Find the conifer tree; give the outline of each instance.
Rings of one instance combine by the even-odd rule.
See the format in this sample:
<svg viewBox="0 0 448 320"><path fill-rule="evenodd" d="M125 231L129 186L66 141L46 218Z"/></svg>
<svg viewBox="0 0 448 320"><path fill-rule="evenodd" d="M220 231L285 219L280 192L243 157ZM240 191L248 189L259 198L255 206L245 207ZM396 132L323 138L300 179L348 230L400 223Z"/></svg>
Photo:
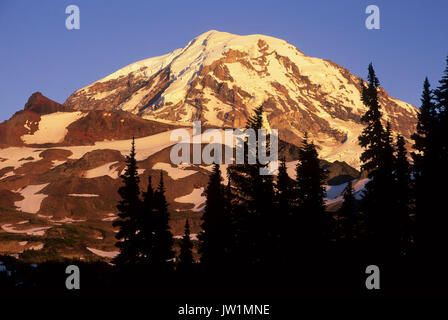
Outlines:
<svg viewBox="0 0 448 320"><path fill-rule="evenodd" d="M417 226L415 241L421 251L426 251L424 248L431 233L430 222L436 220L431 216L434 216L435 208L432 198L432 192L431 183L435 180L437 172L436 170L438 159L437 135L438 127L438 117L435 104L433 99L433 95L428 78L425 78L423 87L416 131L411 137L414 141L413 147L416 151L411 154L414 162L413 171L414 176L413 191L413 195L415 199L415 210Z"/></svg>
<svg viewBox="0 0 448 320"><path fill-rule="evenodd" d="M245 154L245 164L232 165L228 167L228 174L233 184L234 197L236 198L237 207L235 208L235 215L237 218L236 228L238 243L237 247L240 252L239 257L241 261L246 260L247 264L269 265L266 262L272 258L272 215L274 214L272 208L274 194L273 185L273 180L271 175L260 175L260 169L267 166L266 164L261 164L258 155L258 151L261 146L258 133L258 129L262 129L263 119L263 106L256 108L254 113L248 120L246 129L253 129L256 136L256 141L255 146L250 145L246 139L244 148ZM249 153L255 156L255 164L248 164ZM269 143L266 148L269 150Z"/></svg>
<svg viewBox="0 0 448 320"><path fill-rule="evenodd" d="M148 178L148 184L147 191L143 195L143 202L141 218L140 225L141 230L139 234L141 251L141 259L146 263L151 262L153 244L154 222L153 220L154 216L154 191L152 187L152 180L150 175Z"/></svg>
<svg viewBox="0 0 448 320"><path fill-rule="evenodd" d="M188 273L192 271L193 265L193 256L192 251L193 245L190 236L190 231L189 220L190 219L186 218L184 235L183 235L180 246L180 252L178 260L177 269L180 272L184 273Z"/></svg>
<svg viewBox="0 0 448 320"><path fill-rule="evenodd" d="M446 158L448 150L447 146L448 144L448 130L446 130L446 126L444 126L448 124L448 55L446 61L446 67L442 76L441 80L439 80L439 85L434 92L435 99L435 103L440 119L441 124L441 128L440 136L442 144L443 150L442 149L444 160L448 160Z"/></svg>
<svg viewBox="0 0 448 320"><path fill-rule="evenodd" d="M292 179L288 176L285 158L282 158L280 162L275 188L275 205L274 209L276 212L276 217L272 222L274 225L274 238L276 250L285 264L288 260L291 254L294 250L294 240L296 229L297 219L292 208L293 202L293 194L292 190L294 185Z"/></svg>
<svg viewBox="0 0 448 320"><path fill-rule="evenodd" d="M395 197L397 204L397 211L402 244L402 249L407 249L410 239L410 199L411 195L410 190L411 183L410 170L410 165L407 156L406 143L403 136L398 135L396 145L396 162L395 167L396 189Z"/></svg>
<svg viewBox="0 0 448 320"><path fill-rule="evenodd" d="M154 194L154 210L153 219L154 226L153 241L152 257L150 257L151 262L154 267L163 271L169 271L172 269L173 265L172 261L174 257L174 254L172 250L173 238L169 225L169 220L168 205L165 196L165 190L162 170L160 173L160 182Z"/></svg>
<svg viewBox="0 0 448 320"><path fill-rule="evenodd" d="M302 236L304 236L310 244L317 247L325 243L330 238L331 222L330 218L325 212L325 205L324 200L326 193L324 185L324 181L326 177L326 172L320 166L315 144L309 141L306 133L299 151L299 160L296 167L296 184L294 188L297 214L300 218Z"/></svg>
<svg viewBox="0 0 448 320"><path fill-rule="evenodd" d="M286 161L285 158L281 158L280 164L276 181L276 201L278 205L278 210L285 213L286 217L287 216L291 215L290 210L291 212L291 198L292 182L287 173Z"/></svg>
<svg viewBox="0 0 448 320"><path fill-rule="evenodd" d="M412 157L414 162L414 169L416 177L424 176L430 167L433 166L436 161L436 153L437 153L435 145L436 141L436 129L438 125L436 108L433 99L433 95L428 78L425 78L421 100L421 104L418 115L418 120L415 133L411 137L414 141L413 148L417 151L412 153Z"/></svg>
<svg viewBox="0 0 448 320"><path fill-rule="evenodd" d="M231 236L230 231L230 227L231 219L225 197L225 191L221 183L222 178L219 164L214 164L205 193L206 195L206 203L202 220L202 231L198 237L201 243L199 251L201 254L201 263L203 267L210 271L219 267L224 267L228 258L228 252L230 245Z"/></svg>
<svg viewBox="0 0 448 320"><path fill-rule="evenodd" d="M366 185L363 197L363 211L366 216L366 220L368 236L373 250L378 254L384 256L388 256L398 253L400 242L398 222L399 221L394 198L394 188L395 184L394 169L394 149L392 143L391 129L389 122L385 130L381 122L381 108L378 101L378 93L379 81L375 74L372 64L368 66L368 84L367 88L362 81L362 100L367 109L366 113L361 117L361 121L366 125L362 133L359 137L359 143L364 150L360 158L362 162L361 168L368 172L369 181Z"/></svg>
<svg viewBox="0 0 448 320"><path fill-rule="evenodd" d="M369 177L374 176L374 171L381 167L382 160L381 157L384 139L384 128L381 122L382 115L378 101L378 95L377 91L379 86L379 81L375 74L372 64L369 64L368 71L368 84L367 88L361 80L362 92L362 103L368 108L365 114L361 118L361 122L367 124L359 138L359 143L364 150L360 158L362 165L362 169L369 172Z"/></svg>
<svg viewBox="0 0 448 320"><path fill-rule="evenodd" d="M414 155L416 171L415 187L418 232L416 242L420 244L421 252L434 257L446 258L444 254L448 247L448 241L445 234L448 218L443 209L445 205L445 189L434 186L438 182L448 180L448 170L447 166L448 160L448 60L447 57L447 65L438 86L434 91L434 97L429 89L429 84L425 84L422 100L422 105L415 140L415 147L418 153Z"/></svg>
<svg viewBox="0 0 448 320"><path fill-rule="evenodd" d="M354 191L352 181L349 181L343 193L343 202L341 208L339 209L338 216L340 235L344 240L349 241L353 241L355 237L355 229L357 222L356 209Z"/></svg>
<svg viewBox="0 0 448 320"><path fill-rule="evenodd" d="M123 184L118 190L121 200L117 206L119 219L113 223L113 226L120 228L116 236L117 239L122 241L117 242L116 245L120 250L119 254L114 260L114 264L121 265L134 264L140 262L141 252L141 245L139 235L140 228L139 224L142 210L142 205L139 197L140 193L139 184L139 178L137 170L137 163L135 157L135 141L133 137L130 154L126 158L127 167L121 177Z"/></svg>
<svg viewBox="0 0 448 320"><path fill-rule="evenodd" d="M438 151L439 156L437 166L438 164L439 178L443 181L447 181L448 177L448 169L446 165L448 162L448 56L446 59L446 67L443 73L441 80L439 80L439 85L434 91L435 100L435 104L438 116L439 124L436 130L436 140ZM439 196L443 195L444 191L439 190ZM448 223L448 218L444 221Z"/></svg>

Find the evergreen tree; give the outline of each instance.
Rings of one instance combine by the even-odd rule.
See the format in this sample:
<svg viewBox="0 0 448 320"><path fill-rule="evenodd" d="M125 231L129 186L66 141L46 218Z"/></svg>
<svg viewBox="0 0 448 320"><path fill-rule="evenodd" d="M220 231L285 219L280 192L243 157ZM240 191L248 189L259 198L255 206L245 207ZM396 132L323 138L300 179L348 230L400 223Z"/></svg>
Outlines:
<svg viewBox="0 0 448 320"><path fill-rule="evenodd" d="M448 169L446 165L448 162L448 56L446 59L446 67L442 77L439 81L439 86L434 90L435 102L439 123L436 130L436 141L438 149L438 156L439 154L437 165L439 173L439 178L442 181L447 181L448 177ZM444 191L440 190L438 196L443 196ZM448 223L448 218L443 221Z"/></svg>
<svg viewBox="0 0 448 320"><path fill-rule="evenodd" d="M219 164L214 164L212 173L210 175L208 184L205 192L206 196L206 203L202 220L202 231L198 237L201 243L199 251L201 254L201 263L207 270L215 269L219 267L223 267L226 263L228 252L230 245L230 217L226 203L224 189L221 183L222 178Z"/></svg>
<svg viewBox="0 0 448 320"><path fill-rule="evenodd" d="M286 161L285 158L281 158L280 164L276 181L276 202L279 210L287 216L291 216L291 208L292 202L291 204L292 198L291 191L293 186L290 178L287 173Z"/></svg>
<svg viewBox="0 0 448 320"><path fill-rule="evenodd" d="M447 57L447 65L438 86L434 91L433 97L426 80L422 97L422 105L417 128L417 133L414 137L417 153L413 155L415 162L416 209L418 228L417 241L420 245L421 252L434 257L446 258L442 253L447 251L448 241L445 235L445 230L448 223L448 218L443 209L445 205L445 190L434 185L440 181L448 181L448 170L447 166L448 160L448 60Z"/></svg>
<svg viewBox="0 0 448 320"><path fill-rule="evenodd" d="M355 230L357 222L357 216L354 192L353 186L350 180L343 193L343 202L341 208L339 209L338 216L340 235L344 240L349 241L353 241L355 237Z"/></svg>
<svg viewBox="0 0 448 320"><path fill-rule="evenodd" d="M154 194L154 210L153 219L154 226L153 241L152 257L150 257L151 263L156 269L160 269L162 271L169 271L172 269L173 265L172 261L174 257L174 254L172 250L173 238L169 225L169 220L168 205L165 196L165 190L162 170L160 173L160 182Z"/></svg>
<svg viewBox="0 0 448 320"><path fill-rule="evenodd" d="M366 113L361 117L361 121L367 124L359 138L359 143L364 150L360 158L362 162L361 168L367 171L370 179L366 185L363 197L363 212L366 216L367 229L368 237L372 246L371 250L379 255L386 256L394 255L398 252L400 242L398 222L399 221L394 196L395 189L394 164L395 162L390 125L389 122L385 130L381 122L381 108L378 102L378 93L379 81L375 74L371 63L368 69L368 84L367 88L362 81L362 100L367 109Z"/></svg>
<svg viewBox="0 0 448 320"><path fill-rule="evenodd" d="M367 124L359 138L359 143L364 150L360 158L362 164L361 168L364 170L369 172L369 177L374 176L374 171L381 167L382 161L381 157L384 139L385 131L381 121L382 115L378 101L378 93L379 81L375 74L372 64L369 64L368 71L368 84L367 88L361 80L362 92L362 102L368 109L365 114L361 118L361 122Z"/></svg>
<svg viewBox="0 0 448 320"><path fill-rule="evenodd" d="M139 234L140 242L141 254L141 260L147 263L151 261L153 244L154 222L153 220L154 216L154 191L152 187L152 180L150 175L148 178L148 184L147 191L143 195L143 204L140 225L141 230Z"/></svg>
<svg viewBox="0 0 448 320"><path fill-rule="evenodd" d="M184 273L188 273L192 271L193 265L193 258L192 251L193 245L190 236L190 229L189 222L188 218L186 218L184 235L181 241L180 248L180 252L177 267L177 271Z"/></svg>
<svg viewBox="0 0 448 320"><path fill-rule="evenodd" d="M285 158L281 159L281 160L276 181L275 190L275 205L276 217L273 222L275 229L275 240L276 249L284 262L286 263L294 249L294 245L295 229L297 221L295 221L292 208L293 200L292 196L293 182L287 173L286 161Z"/></svg>
<svg viewBox="0 0 448 320"><path fill-rule="evenodd" d="M114 263L118 265L134 264L140 262L141 252L141 245L139 235L140 228L139 224L141 216L142 205L139 197L140 193L139 184L139 178L137 170L137 165L135 157L135 141L133 137L132 142L130 155L126 156L126 162L127 166L121 177L123 184L118 190L121 200L117 206L119 219L113 223L113 227L119 227L120 229L116 235L116 239L121 240L115 244L120 250L119 255L114 259Z"/></svg>
<svg viewBox="0 0 448 320"><path fill-rule="evenodd" d="M262 129L263 119L263 107L259 106L248 120L246 129L253 129L255 133L255 146L249 144L247 138L244 143L245 159L245 164L232 165L228 167L228 174L233 184L233 189L236 206L235 210L237 239L238 243L237 248L240 252L239 257L239 261L245 261L249 264L255 264L269 266L268 261L272 259L273 250L271 241L273 236L272 231L273 199L274 195L273 184L273 180L271 175L260 175L260 169L268 166L259 162L258 151L261 146L258 133L258 129ZM255 157L255 164L249 164L249 153ZM269 143L265 146L269 151Z"/></svg>
<svg viewBox="0 0 448 320"><path fill-rule="evenodd" d="M448 56L446 59L446 66L441 80L439 80L439 85L434 92L435 99L436 105L437 110L440 116L440 121L445 124L447 120L448 114ZM445 141L444 148L447 144L446 139L448 136L447 130L443 130L442 134Z"/></svg>
<svg viewBox="0 0 448 320"><path fill-rule="evenodd" d="M414 143L413 147L416 151L411 154L414 162L413 171L414 176L413 193L415 200L415 211L417 223L417 233L415 237L415 242L421 246L427 246L422 243L427 241L431 236L431 229L430 224L436 220L434 216L437 210L437 204L434 203L434 198L433 181L436 181L438 175L437 171L439 160L440 147L438 145L438 141L437 134L439 125L438 122L438 115L435 104L433 100L433 95L428 78L425 78L421 100L421 105L418 116L418 121L416 131L412 136ZM429 248L433 246L428 244Z"/></svg>
<svg viewBox="0 0 448 320"><path fill-rule="evenodd" d="M301 233L310 244L318 247L326 242L330 237L331 221L326 212L324 200L326 193L324 185L326 174L325 170L321 168L315 145L309 141L306 133L299 151L299 160L296 169L296 184L294 190L295 194L294 197L296 204L297 215L299 219Z"/></svg>
<svg viewBox="0 0 448 320"><path fill-rule="evenodd" d="M407 156L406 143L403 136L399 135L397 136L396 151L396 163L395 167L396 187L396 192L395 196L397 204L397 211L402 244L402 248L405 249L408 247L410 239L410 198L411 197L410 190L411 181L410 172L410 165Z"/></svg>
<svg viewBox="0 0 448 320"><path fill-rule="evenodd" d="M425 78L421 100L421 106L419 110L416 131L411 137L414 141L413 148L417 151L412 153L414 164L414 169L416 176L424 176L426 171L436 162L436 152L435 141L436 143L435 131L438 125L436 108L433 99L433 95L428 78Z"/></svg>

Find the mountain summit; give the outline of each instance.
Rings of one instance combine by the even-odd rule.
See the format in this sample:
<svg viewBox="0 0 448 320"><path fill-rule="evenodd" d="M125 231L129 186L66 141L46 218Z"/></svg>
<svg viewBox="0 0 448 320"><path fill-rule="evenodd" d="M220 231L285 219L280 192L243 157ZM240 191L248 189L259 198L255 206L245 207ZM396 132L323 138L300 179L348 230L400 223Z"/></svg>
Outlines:
<svg viewBox="0 0 448 320"><path fill-rule="evenodd" d="M144 60L129 65L90 85L75 92L66 100L65 105L76 110L94 109L109 110L125 110L147 119L176 124L188 124L195 120L200 120L205 124L223 127L243 127L253 108L263 104L270 127L279 129L280 138L294 144L299 144L304 132L308 133L320 148L320 155L329 160L344 160L353 165L358 165L360 149L356 140L363 127L359 120L365 109L361 101L361 80L346 69L330 61L307 56L286 41L263 35L252 35L242 36L211 30L195 38L184 47L165 55ZM393 130L409 137L416 123L417 110L414 106L390 97L382 88L378 96L384 109L385 119L391 122Z"/></svg>

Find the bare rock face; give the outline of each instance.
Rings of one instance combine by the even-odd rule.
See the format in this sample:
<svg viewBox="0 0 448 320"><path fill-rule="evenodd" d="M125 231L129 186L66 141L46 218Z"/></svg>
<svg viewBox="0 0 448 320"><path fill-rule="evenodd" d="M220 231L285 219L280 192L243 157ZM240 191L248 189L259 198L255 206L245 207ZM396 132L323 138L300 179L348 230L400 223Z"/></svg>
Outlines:
<svg viewBox="0 0 448 320"><path fill-rule="evenodd" d="M189 124L196 119L206 124L221 127L243 127L254 107L264 105L269 126L279 130L280 138L288 142L299 145L305 131L320 148L320 154L326 159L344 161L358 168L360 148L357 144L357 138L363 127L359 119L366 110L361 101L361 84L363 80L353 75L346 69L330 61L307 56L290 44L282 40L262 35L240 36L212 30L201 35L193 40L185 47L164 56L147 59L130 65L72 94L63 105L78 110L124 110L145 118L172 124ZM390 122L393 130L409 138L415 127L417 109L411 105L390 97L382 87L379 93L380 104L383 108L384 120Z"/></svg>
<svg viewBox="0 0 448 320"><path fill-rule="evenodd" d="M70 109L44 96L39 92L34 92L30 97L24 107L24 111L31 111L42 115L56 112L65 111L70 111Z"/></svg>

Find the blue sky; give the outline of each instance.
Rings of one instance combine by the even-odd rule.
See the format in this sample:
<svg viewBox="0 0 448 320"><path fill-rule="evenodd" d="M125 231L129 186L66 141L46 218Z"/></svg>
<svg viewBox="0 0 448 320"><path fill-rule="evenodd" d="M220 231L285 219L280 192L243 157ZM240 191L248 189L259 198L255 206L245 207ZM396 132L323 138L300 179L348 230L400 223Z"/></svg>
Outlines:
<svg viewBox="0 0 448 320"><path fill-rule="evenodd" d="M448 54L448 18L448 0L423 1L335 0L291 1L274 0L240 1L198 1L194 0L182 1L93 0L49 1L0 0L0 121L7 119L23 106L32 92L39 91L50 98L62 103L74 91L99 79L132 62L166 53L183 46L196 36L211 29L238 34L264 34L284 39L306 54L331 60L349 69L356 75L365 77L368 63L372 61L382 86L393 96L418 106L424 76L429 77L432 84L436 85L445 67L445 58ZM67 30L65 26L65 8L71 4L79 5L81 15L81 30ZM372 3L380 7L381 30L367 30L364 23L367 16L364 9Z"/></svg>

